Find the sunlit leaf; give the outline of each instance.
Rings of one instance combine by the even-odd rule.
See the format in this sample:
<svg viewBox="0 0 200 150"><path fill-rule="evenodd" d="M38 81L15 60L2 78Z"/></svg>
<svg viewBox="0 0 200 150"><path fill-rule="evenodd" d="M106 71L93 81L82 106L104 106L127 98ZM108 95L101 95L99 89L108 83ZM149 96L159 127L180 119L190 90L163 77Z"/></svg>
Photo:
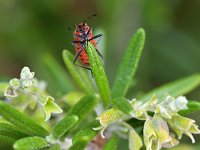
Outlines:
<svg viewBox="0 0 200 150"><path fill-rule="evenodd" d="M46 55L43 57L43 61L45 66L46 72L49 75L47 76L52 78L50 79L52 79L54 83L54 87L56 87L58 91L62 93L63 94L74 89L73 85L68 75L59 63L57 63L55 59L51 56L50 55Z"/></svg>
<svg viewBox="0 0 200 150"><path fill-rule="evenodd" d="M65 64L68 69L68 70L77 84L83 91L87 93L91 93L94 92L94 89L88 75L86 73L84 69L76 66L76 65L73 64L73 60L75 56L72 55L68 50L64 50L63 53L63 57Z"/></svg>
<svg viewBox="0 0 200 150"><path fill-rule="evenodd" d="M96 82L96 84L99 90L100 95L102 99L103 105L106 106L110 103L111 98L110 87L108 82L107 77L104 70L102 62L98 54L94 45L89 42L88 41L88 46L86 47L86 51L87 53L89 58L90 64L94 78Z"/></svg>
<svg viewBox="0 0 200 150"><path fill-rule="evenodd" d="M65 134L63 133L65 133L74 127L78 121L78 117L74 115L70 115L72 116L68 116L63 119L57 123L54 127L52 132L52 136L56 139L57 139L62 136Z"/></svg>
<svg viewBox="0 0 200 150"><path fill-rule="evenodd" d="M92 140L99 132L98 130L94 130L93 128L100 126L100 125L99 121L96 120L90 123L85 127L82 129L81 129L76 133L75 134L73 137L72 142L75 143L79 141L84 138L85 140L86 138L88 142Z"/></svg>
<svg viewBox="0 0 200 150"><path fill-rule="evenodd" d="M9 84L7 83L2 83L1 81L0 86L0 97L4 96L5 89L6 90L9 86Z"/></svg>
<svg viewBox="0 0 200 150"><path fill-rule="evenodd" d="M134 75L136 71L139 61L144 45L145 39L145 31L142 29L138 29L137 31L132 37L127 48L126 49L119 66L115 78L112 88L112 94L113 98L123 96L127 93L129 86Z"/></svg>
<svg viewBox="0 0 200 150"><path fill-rule="evenodd" d="M123 97L116 97L118 98L114 98L112 101L113 105L117 107L118 109L127 114L129 114L133 111L133 107L132 106L129 102L128 99L127 99Z"/></svg>
<svg viewBox="0 0 200 150"><path fill-rule="evenodd" d="M188 93L194 89L198 86L200 85L200 74L195 74L197 75L191 75L191 76L180 79L166 84L151 91L139 98L143 101L149 101L154 93L158 99L158 100L162 101L164 97L165 94L170 94L170 95L175 97L181 95L187 94Z"/></svg>
<svg viewBox="0 0 200 150"><path fill-rule="evenodd" d="M194 112L200 111L200 102L198 101L191 101L191 99L188 103L187 108L188 106L188 109L180 111L179 114L183 115L187 115Z"/></svg>
<svg viewBox="0 0 200 150"><path fill-rule="evenodd" d="M49 145L45 139L40 137L26 137L28 138L23 138L15 142L13 146L15 148L13 149L20 150L34 150L44 148L48 146Z"/></svg>
<svg viewBox="0 0 200 150"><path fill-rule="evenodd" d="M18 128L19 130L29 134L32 135L44 137L48 135L49 134L48 131L41 126L35 122L30 118L23 113L14 108L8 104L2 101L0 101L0 115L2 115L4 119L5 119L10 122Z"/></svg>
<svg viewBox="0 0 200 150"><path fill-rule="evenodd" d="M117 149L119 142L119 138L115 135L113 135L105 145L103 149L104 150L117 150Z"/></svg>

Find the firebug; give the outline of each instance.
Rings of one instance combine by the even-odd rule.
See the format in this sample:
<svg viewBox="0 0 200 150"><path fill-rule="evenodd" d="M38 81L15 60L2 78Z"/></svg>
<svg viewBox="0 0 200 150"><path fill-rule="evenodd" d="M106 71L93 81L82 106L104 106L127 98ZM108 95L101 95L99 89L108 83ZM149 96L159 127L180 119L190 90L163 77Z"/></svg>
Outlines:
<svg viewBox="0 0 200 150"><path fill-rule="evenodd" d="M75 31L73 33L73 38L72 44L74 45L76 53L75 57L73 61L74 64L80 67L90 70L92 72L88 58L88 56L86 50L87 42L91 42L94 46L95 47L98 54L101 58L103 61L103 57L102 55L99 51L96 46L103 35L102 34L94 35L93 36L92 29L92 28L86 24L86 22L89 18L94 17L97 15L95 14L93 15L88 17L81 23L77 25L75 25ZM78 60L80 61L82 65L76 64L77 59ZM98 39L98 41L95 40Z"/></svg>

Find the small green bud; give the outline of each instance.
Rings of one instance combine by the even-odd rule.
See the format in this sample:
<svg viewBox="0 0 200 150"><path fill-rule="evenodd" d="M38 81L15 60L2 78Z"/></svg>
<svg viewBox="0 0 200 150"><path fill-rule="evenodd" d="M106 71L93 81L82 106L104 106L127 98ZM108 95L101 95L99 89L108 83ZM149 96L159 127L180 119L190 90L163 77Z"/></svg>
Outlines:
<svg viewBox="0 0 200 150"><path fill-rule="evenodd" d="M14 89L16 89L20 88L20 86L21 84L19 79L15 78L9 81L11 82L9 82L10 86Z"/></svg>
<svg viewBox="0 0 200 150"><path fill-rule="evenodd" d="M97 116L97 120L99 120L101 125L104 127L108 127L106 126L116 121L121 118L124 113L119 110L120 109L114 108L112 108L108 110L103 113L98 117Z"/></svg>
<svg viewBox="0 0 200 150"><path fill-rule="evenodd" d="M103 134L104 131L107 126L112 123L119 120L119 119L125 114L118 109L116 108L112 108L108 110L103 113L98 117L97 116L97 120L99 120L99 121L101 125L101 126L94 128L92 129L97 130L101 130L101 132L100 133L102 138L106 138L105 137Z"/></svg>

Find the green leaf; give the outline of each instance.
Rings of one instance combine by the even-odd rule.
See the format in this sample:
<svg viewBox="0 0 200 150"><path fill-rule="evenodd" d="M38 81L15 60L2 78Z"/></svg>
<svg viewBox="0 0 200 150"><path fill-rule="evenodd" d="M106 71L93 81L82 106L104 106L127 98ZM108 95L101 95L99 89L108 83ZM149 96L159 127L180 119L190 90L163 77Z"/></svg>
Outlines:
<svg viewBox="0 0 200 150"><path fill-rule="evenodd" d="M65 133L74 127L77 123L79 119L78 120L78 116L72 115L71 116L67 116L55 125L52 132L52 136L56 139L57 139L64 135L64 133Z"/></svg>
<svg viewBox="0 0 200 150"><path fill-rule="evenodd" d="M26 137L28 138L23 138L15 142L13 146L15 148L13 149L22 150L35 150L43 148L50 146L49 145L45 139L40 137Z"/></svg>
<svg viewBox="0 0 200 150"><path fill-rule="evenodd" d="M177 96L184 95L188 93L194 89L198 86L200 85L200 74L197 74L193 75L177 80L166 84L149 92L141 97L139 98L143 101L149 101L154 93L158 99L158 100L162 101L163 98L166 93L171 95L172 96L176 97Z"/></svg>
<svg viewBox="0 0 200 150"><path fill-rule="evenodd" d="M88 116L90 112L92 112L94 108L98 103L98 102L97 98L93 95L87 95L89 96L85 96L80 99L69 111L65 117L61 120L61 122L65 122L62 120L67 120L65 119L69 117L67 116L71 116L74 115L78 117L78 120L76 124L77 125L84 119ZM64 134L64 138L66 136L66 132L61 134ZM62 131L64 132L64 130Z"/></svg>
<svg viewBox="0 0 200 150"><path fill-rule="evenodd" d="M69 111L66 117L69 115L74 115L78 116L79 120L77 121L79 122L86 118L90 112L92 112L95 107L98 103L98 101L96 97L97 96L92 95L88 95L83 97L69 110Z"/></svg>
<svg viewBox="0 0 200 150"><path fill-rule="evenodd" d="M94 45L89 42L88 41L88 46L86 47L86 51L88 55L90 63L90 66L92 70L92 72L94 76L97 86L99 90L100 95L102 99L103 104L105 107L110 103L111 97L110 87L103 67L102 62L98 54Z"/></svg>
<svg viewBox="0 0 200 150"><path fill-rule="evenodd" d="M12 144L16 141L19 139L16 139L16 138L4 135L1 135L0 133L0 143Z"/></svg>
<svg viewBox="0 0 200 150"><path fill-rule="evenodd" d="M113 135L110 140L106 143L103 149L104 150L117 150L119 142L119 138L115 135Z"/></svg>
<svg viewBox="0 0 200 150"><path fill-rule="evenodd" d="M74 56L67 50L63 50L63 57L65 64L68 69L68 70L71 74L76 83L77 83L84 92L89 93L93 93L94 91L94 89L88 75L86 73L84 69L76 66L76 65L73 64L73 62Z"/></svg>
<svg viewBox="0 0 200 150"><path fill-rule="evenodd" d="M78 143L76 142L81 141L81 139L87 139L88 143L89 142L99 133L99 130L94 130L93 128L99 127L100 125L99 121L96 120L90 123L85 127L82 129L81 129L76 133L75 134L72 140L73 143Z"/></svg>
<svg viewBox="0 0 200 150"><path fill-rule="evenodd" d="M4 92L9 86L9 84L7 83L2 83L1 81L0 86L0 97L3 97L4 96Z"/></svg>
<svg viewBox="0 0 200 150"><path fill-rule="evenodd" d="M184 110L182 110L178 113L185 116L186 116L191 113L198 111L200 111L200 102L198 101L192 101L190 100L187 106L188 106L188 109Z"/></svg>
<svg viewBox="0 0 200 150"><path fill-rule="evenodd" d="M68 78L68 74L65 71L61 66L60 64L56 62L56 61L53 57L49 55L44 55L46 56L42 57L43 59L43 63L44 61L45 68L48 74L54 82L54 86L56 86L57 90L63 94L70 91L74 89L73 86L73 85L69 77Z"/></svg>
<svg viewBox="0 0 200 150"><path fill-rule="evenodd" d="M83 139L73 144L69 149L70 150L84 150L87 145L88 141L87 143L87 140Z"/></svg>
<svg viewBox="0 0 200 150"><path fill-rule="evenodd" d="M24 137L27 137L28 135L22 132L21 132L16 128L12 125L7 123L0 123L0 136L2 137L1 140L3 141L5 139L12 143L13 143L17 140ZM4 142L6 142L5 140Z"/></svg>
<svg viewBox="0 0 200 150"><path fill-rule="evenodd" d="M125 113L128 114L129 114L133 111L133 107L132 106L126 98L122 97L116 97L118 98L114 98L112 101L112 102L114 105L115 106L120 110Z"/></svg>
<svg viewBox="0 0 200 150"><path fill-rule="evenodd" d="M48 150L60 150L60 145L59 144L55 144L51 146Z"/></svg>
<svg viewBox="0 0 200 150"><path fill-rule="evenodd" d="M118 70L116 74L112 88L112 95L114 98L117 97L125 96L125 95L127 92L132 79L136 71L141 54L144 46L145 38L145 31L142 29L138 29L137 31L132 37L127 48L126 47L125 53L122 58L121 62L118 68Z"/></svg>
<svg viewBox="0 0 200 150"><path fill-rule="evenodd" d="M49 134L47 130L46 130L41 126L35 122L30 118L23 113L14 108L6 103L2 101L0 101L0 115L2 115L4 119L5 119L10 122L14 125L21 131L31 135L39 136L44 137L48 135Z"/></svg>

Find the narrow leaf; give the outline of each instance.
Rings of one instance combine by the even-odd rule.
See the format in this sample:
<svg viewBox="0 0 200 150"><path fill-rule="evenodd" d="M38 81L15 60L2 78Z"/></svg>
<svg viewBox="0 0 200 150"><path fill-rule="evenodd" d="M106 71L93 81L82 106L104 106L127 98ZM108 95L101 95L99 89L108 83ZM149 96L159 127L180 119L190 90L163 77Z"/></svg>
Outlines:
<svg viewBox="0 0 200 150"><path fill-rule="evenodd" d="M63 94L69 91L73 90L73 85L64 69L62 68L60 64L56 62L56 61L53 57L49 55L45 55L43 58L43 63L44 61L45 68L48 74L54 82L54 87L55 85L57 89L59 92L63 92L60 94Z"/></svg>
<svg viewBox="0 0 200 150"><path fill-rule="evenodd" d="M60 145L59 144L55 144L51 146L48 150L60 150Z"/></svg>
<svg viewBox="0 0 200 150"><path fill-rule="evenodd" d="M4 135L1 135L0 133L0 143L12 144L16 141L19 139L16 139L16 138Z"/></svg>
<svg viewBox="0 0 200 150"><path fill-rule="evenodd" d="M73 144L69 149L70 150L84 150L87 145L87 140L83 139L79 141L78 142Z"/></svg>
<svg viewBox="0 0 200 150"><path fill-rule="evenodd" d="M87 93L91 93L94 92L94 89L90 80L84 69L77 66L73 64L73 61L74 57L68 50L64 50L63 53L63 57L65 64L68 69L68 70L71 74L76 83L78 84L83 91Z"/></svg>
<svg viewBox="0 0 200 150"><path fill-rule="evenodd" d="M142 29L138 29L137 31L132 37L127 48L126 48L124 56L123 56L116 75L115 78L112 88L112 95L115 99L115 97L125 96L125 95L127 92L132 79L136 71L141 54L144 46L145 38L145 31Z"/></svg>
<svg viewBox="0 0 200 150"><path fill-rule="evenodd" d="M133 110L132 106L126 98L122 97L116 97L118 98L114 98L112 101L113 105L117 107L118 109L127 114L130 114Z"/></svg>
<svg viewBox="0 0 200 150"><path fill-rule="evenodd" d="M115 135L113 135L110 140L106 143L103 149L104 150L117 150L119 142L119 138Z"/></svg>
<svg viewBox="0 0 200 150"><path fill-rule="evenodd" d="M186 116L187 115L194 112L200 111L200 102L198 101L192 101L190 100L187 106L188 106L188 109L180 111L179 114Z"/></svg>
<svg viewBox="0 0 200 150"><path fill-rule="evenodd" d="M99 121L96 120L90 123L85 127L82 129L81 129L76 133L75 134L72 140L73 143L78 143L76 142L81 141L81 139L87 139L88 143L89 142L99 133L99 130L94 130L93 128L99 127L100 125Z"/></svg>
<svg viewBox="0 0 200 150"><path fill-rule="evenodd" d="M69 111L67 115L74 115L78 116L79 120L77 121L79 122L86 118L90 112L92 112L94 108L98 103L98 101L96 97L97 96L91 95L87 95L89 96L85 96L78 101Z"/></svg>
<svg viewBox="0 0 200 150"><path fill-rule="evenodd" d="M86 47L86 51L88 55L90 63L90 66L92 70L92 72L94 76L97 86L99 90L100 95L102 99L103 105L106 107L110 102L111 98L110 87L108 82L107 77L104 70L102 63L94 45L89 42L88 41L88 46Z"/></svg>
<svg viewBox="0 0 200 150"><path fill-rule="evenodd" d="M85 96L80 99L69 111L65 117L61 120L61 122L65 122L63 121L67 119L65 118L68 118L68 116L74 115L78 117L78 120L76 124L77 125L91 113L96 105L97 105L98 101L96 97L91 95L87 95L89 96ZM66 134L65 130L61 130L64 132L62 134L65 138Z"/></svg>
<svg viewBox="0 0 200 150"><path fill-rule="evenodd" d="M175 97L180 95L184 95L188 93L194 89L198 86L200 85L200 74L195 74L197 75L191 75L191 76L180 79L166 84L149 92L141 97L139 98L143 101L149 101L154 93L158 99L158 100L162 101L163 98L166 93L171 95Z"/></svg>
<svg viewBox="0 0 200 150"><path fill-rule="evenodd" d="M28 138L23 138L15 142L14 146L13 144L14 149L21 150L35 150L47 147L49 145L45 139L40 137L26 137Z"/></svg>
<svg viewBox="0 0 200 150"><path fill-rule="evenodd" d="M64 135L64 133L65 133L74 127L78 121L78 117L74 115L70 115L72 116L68 116L63 119L59 122L57 123L53 129L52 136L56 139L57 139Z"/></svg>
<svg viewBox="0 0 200 150"><path fill-rule="evenodd" d="M48 131L46 130L41 126L35 122L30 118L23 113L14 108L6 103L2 101L0 101L0 116L1 114L4 118L5 119L10 122L14 125L21 131L31 135L34 135L44 137L48 135Z"/></svg>
<svg viewBox="0 0 200 150"><path fill-rule="evenodd" d="M8 83L2 83L1 81L0 86L0 97L3 97L4 96L4 92L9 85Z"/></svg>
<svg viewBox="0 0 200 150"><path fill-rule="evenodd" d="M20 132L17 128L10 124L6 123L0 123L0 135L3 136L7 136L17 140L18 139L25 137L26 137L28 136L29 135L22 132Z"/></svg>

